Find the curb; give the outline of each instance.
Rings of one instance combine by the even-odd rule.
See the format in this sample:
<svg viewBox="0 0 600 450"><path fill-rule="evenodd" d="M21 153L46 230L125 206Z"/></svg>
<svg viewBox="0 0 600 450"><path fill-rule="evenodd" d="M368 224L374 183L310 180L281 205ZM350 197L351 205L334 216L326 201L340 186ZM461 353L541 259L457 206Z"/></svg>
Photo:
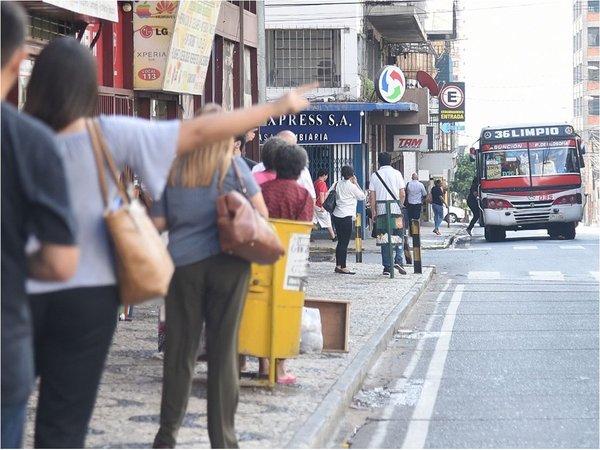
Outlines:
<svg viewBox="0 0 600 450"><path fill-rule="evenodd" d="M296 432L285 448L326 448L328 442L335 433L339 420L343 415L345 410L351 403L352 399L360 388L369 370L386 348L393 335L405 318L410 308L420 296L431 279L435 271L435 266L424 266L430 269L423 280L419 281L405 294L400 302L391 312L383 323L364 345L313 413Z"/></svg>

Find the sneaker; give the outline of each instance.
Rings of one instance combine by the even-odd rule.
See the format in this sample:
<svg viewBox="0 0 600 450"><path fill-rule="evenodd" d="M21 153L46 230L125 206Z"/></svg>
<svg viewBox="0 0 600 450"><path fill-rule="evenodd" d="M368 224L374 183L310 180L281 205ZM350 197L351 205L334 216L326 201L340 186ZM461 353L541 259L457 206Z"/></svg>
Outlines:
<svg viewBox="0 0 600 450"><path fill-rule="evenodd" d="M400 274L405 275L407 274L406 270L404 268L401 264L394 264L394 268L397 269Z"/></svg>
<svg viewBox="0 0 600 450"><path fill-rule="evenodd" d="M390 271L386 269L384 269L382 275L385 276L389 277L390 275Z"/></svg>

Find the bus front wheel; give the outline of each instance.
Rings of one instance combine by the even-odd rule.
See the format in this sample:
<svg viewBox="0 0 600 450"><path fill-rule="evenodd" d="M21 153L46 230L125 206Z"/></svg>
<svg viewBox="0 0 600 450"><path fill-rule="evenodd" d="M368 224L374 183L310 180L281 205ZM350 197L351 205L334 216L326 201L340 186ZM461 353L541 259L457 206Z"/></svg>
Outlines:
<svg viewBox="0 0 600 450"><path fill-rule="evenodd" d="M506 232L504 228L495 226L484 226L484 236L486 240L492 242L496 242L504 240L506 236Z"/></svg>
<svg viewBox="0 0 600 450"><path fill-rule="evenodd" d="M562 229L562 235L563 235L565 239L570 240L575 239L576 233L576 222L569 222L571 223L567 223L563 224Z"/></svg>

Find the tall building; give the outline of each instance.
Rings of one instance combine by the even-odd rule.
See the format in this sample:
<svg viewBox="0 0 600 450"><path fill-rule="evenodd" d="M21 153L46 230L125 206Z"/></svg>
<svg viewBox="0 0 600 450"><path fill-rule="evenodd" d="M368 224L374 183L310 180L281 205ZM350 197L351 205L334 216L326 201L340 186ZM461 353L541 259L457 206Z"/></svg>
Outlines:
<svg viewBox="0 0 600 450"><path fill-rule="evenodd" d="M600 221L600 143L599 139L600 107L600 0L573 0L573 91L574 125L586 142L585 167L583 174L583 183L585 187L586 199L584 214L584 225L598 225Z"/></svg>

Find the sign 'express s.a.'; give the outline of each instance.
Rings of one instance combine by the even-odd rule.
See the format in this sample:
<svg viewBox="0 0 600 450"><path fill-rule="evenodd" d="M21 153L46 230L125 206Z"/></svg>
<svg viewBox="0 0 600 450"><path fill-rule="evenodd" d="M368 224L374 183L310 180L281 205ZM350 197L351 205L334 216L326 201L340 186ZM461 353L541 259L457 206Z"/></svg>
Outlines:
<svg viewBox="0 0 600 450"><path fill-rule="evenodd" d="M272 118L263 126L259 127L259 136L261 145L267 139L284 130L295 132L299 145L315 145L344 143L349 144L360 144L362 140L362 117L360 111L302 111L301 113Z"/></svg>

